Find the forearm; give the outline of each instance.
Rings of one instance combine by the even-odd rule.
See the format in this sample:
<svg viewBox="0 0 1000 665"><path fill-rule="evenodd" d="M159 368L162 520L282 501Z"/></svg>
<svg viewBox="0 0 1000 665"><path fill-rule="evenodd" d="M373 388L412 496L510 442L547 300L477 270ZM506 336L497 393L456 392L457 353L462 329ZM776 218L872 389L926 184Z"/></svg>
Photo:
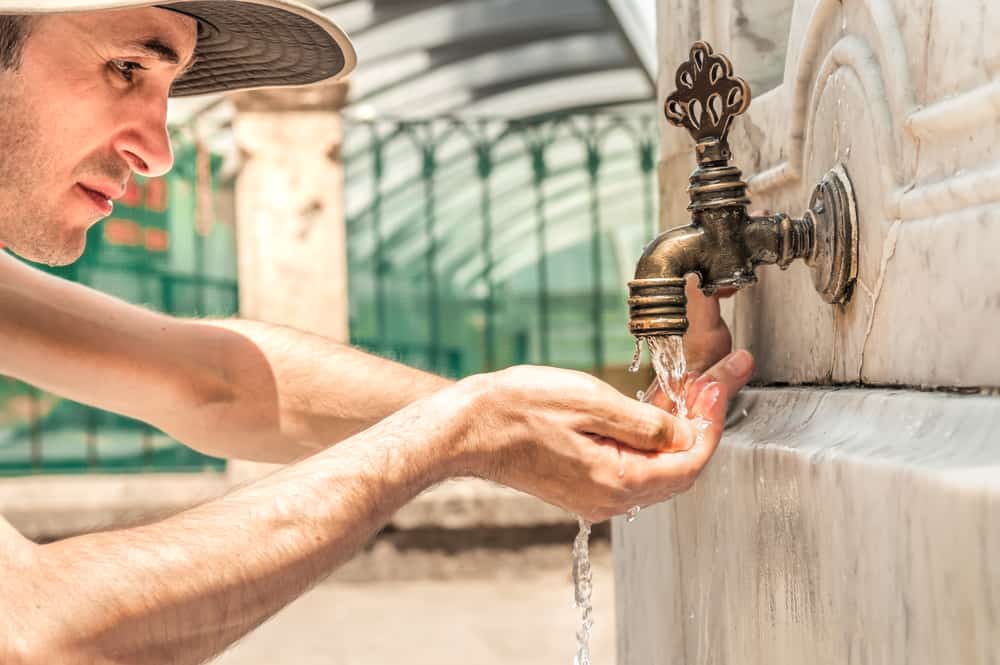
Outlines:
<svg viewBox="0 0 1000 665"><path fill-rule="evenodd" d="M246 320L233 319L198 322L213 328L217 342L210 347L206 364L215 368L227 399L202 401L195 415L174 412L170 423L156 423L190 445L219 456L285 463L326 447L367 428L392 413L452 383L448 380L315 335L289 328Z"/></svg>
<svg viewBox="0 0 1000 665"><path fill-rule="evenodd" d="M352 555L396 510L422 490L460 470L461 458L456 452L466 436L462 418L441 417L443 413L458 413L457 397L436 396L405 409L339 445L216 500L155 524L126 530L92 534L35 548L32 556L20 561L16 572L7 561L4 577L3 636L21 635L29 663L199 663L217 653L281 608Z"/></svg>
<svg viewBox="0 0 1000 665"><path fill-rule="evenodd" d="M31 269L0 252L0 372L61 396L151 423L189 445L212 455L276 462L292 462L362 430L404 406L449 384L447 380L294 329L244 320L186 320L165 316Z"/></svg>

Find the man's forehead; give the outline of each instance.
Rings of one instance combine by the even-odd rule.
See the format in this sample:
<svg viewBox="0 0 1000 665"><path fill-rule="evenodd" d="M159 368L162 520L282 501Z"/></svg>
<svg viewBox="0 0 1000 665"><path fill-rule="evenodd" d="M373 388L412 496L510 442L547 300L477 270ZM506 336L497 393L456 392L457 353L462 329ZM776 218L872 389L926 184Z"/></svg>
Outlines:
<svg viewBox="0 0 1000 665"><path fill-rule="evenodd" d="M113 46L121 48L135 48L176 64L187 61L195 47L197 39L197 22L194 18L177 12L155 7L133 9L111 10L83 13L79 15L87 24L98 26Z"/></svg>

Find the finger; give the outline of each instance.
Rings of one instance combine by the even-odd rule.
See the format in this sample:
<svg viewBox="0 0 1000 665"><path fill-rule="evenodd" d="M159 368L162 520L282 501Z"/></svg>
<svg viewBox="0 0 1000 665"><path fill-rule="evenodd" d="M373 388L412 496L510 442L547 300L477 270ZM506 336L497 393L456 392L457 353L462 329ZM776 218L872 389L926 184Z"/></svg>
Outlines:
<svg viewBox="0 0 1000 665"><path fill-rule="evenodd" d="M724 388L719 384L710 384L704 391L696 406L700 418L696 421L679 420L675 429L675 440L674 446L683 449L673 452L664 451L658 453L625 449L620 452L620 461L631 490L628 503L648 504L657 503L687 490L697 477L716 449L723 431L725 410ZM690 445L685 444L690 436Z"/></svg>
<svg viewBox="0 0 1000 665"><path fill-rule="evenodd" d="M699 373L715 363L732 349L732 339L729 330L722 317L718 298L713 296L705 296L697 286L697 278L693 275L688 278L686 285L688 329L684 336L684 347L688 368Z"/></svg>
<svg viewBox="0 0 1000 665"><path fill-rule="evenodd" d="M676 405L673 398L663 390L659 381L654 379L653 382L644 394L643 401L654 405L670 413L676 414ZM687 372L680 383L680 393L687 394L687 387L700 376L695 372Z"/></svg>
<svg viewBox="0 0 1000 665"><path fill-rule="evenodd" d="M685 435L693 439L687 448L675 453L658 455L655 462L662 467L663 472L686 480L686 486L695 479L715 451L722 435L725 420L726 390L721 383L710 383L701 393L692 410L695 420L686 422ZM677 427L678 432L683 428Z"/></svg>
<svg viewBox="0 0 1000 665"><path fill-rule="evenodd" d="M630 399L616 391L612 391L615 397L607 402L591 408L591 412L581 428L586 433L610 438L620 442L626 446L639 450L654 451L665 449L674 437L675 418L663 409L651 404Z"/></svg>
<svg viewBox="0 0 1000 665"><path fill-rule="evenodd" d="M710 383L716 382L722 385L725 393L724 397L728 400L740 390L748 382L752 375L754 366L753 356L747 350L737 350L721 360L696 379L687 384L687 403L689 411L694 412L694 407L701 394Z"/></svg>
<svg viewBox="0 0 1000 665"><path fill-rule="evenodd" d="M705 295L698 286L698 280L697 275L688 275L685 285L685 294L687 298L687 316L689 323L689 330L700 332L716 327L721 317L720 307L717 298Z"/></svg>

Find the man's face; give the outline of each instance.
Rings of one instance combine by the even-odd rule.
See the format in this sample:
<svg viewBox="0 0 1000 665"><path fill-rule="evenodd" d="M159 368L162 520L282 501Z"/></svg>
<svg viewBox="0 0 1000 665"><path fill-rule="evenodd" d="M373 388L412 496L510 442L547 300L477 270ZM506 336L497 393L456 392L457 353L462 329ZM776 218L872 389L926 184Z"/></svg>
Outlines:
<svg viewBox="0 0 1000 665"><path fill-rule="evenodd" d="M109 200L120 197L132 172L155 178L171 170L173 157L166 128L166 109L170 86L190 62L198 37L195 19L156 7L139 9L45 16L37 20L24 46L22 67L0 74L0 241L25 258L53 265L65 265L78 259L84 251L87 229L111 213Z"/></svg>

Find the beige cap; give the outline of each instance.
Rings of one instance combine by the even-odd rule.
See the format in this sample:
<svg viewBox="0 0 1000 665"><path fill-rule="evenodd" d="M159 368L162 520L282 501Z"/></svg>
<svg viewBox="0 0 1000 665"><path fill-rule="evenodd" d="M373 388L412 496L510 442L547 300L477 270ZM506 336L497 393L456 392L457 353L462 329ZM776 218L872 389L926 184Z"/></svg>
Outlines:
<svg viewBox="0 0 1000 665"><path fill-rule="evenodd" d="M192 69L175 82L171 95L178 97L262 87L303 85L328 80L342 79L352 72L357 62L356 53L346 33L322 13L293 0L27 0L0 0L0 14L31 15L123 9L154 6L179 12L197 19L199 26L196 61Z"/></svg>

